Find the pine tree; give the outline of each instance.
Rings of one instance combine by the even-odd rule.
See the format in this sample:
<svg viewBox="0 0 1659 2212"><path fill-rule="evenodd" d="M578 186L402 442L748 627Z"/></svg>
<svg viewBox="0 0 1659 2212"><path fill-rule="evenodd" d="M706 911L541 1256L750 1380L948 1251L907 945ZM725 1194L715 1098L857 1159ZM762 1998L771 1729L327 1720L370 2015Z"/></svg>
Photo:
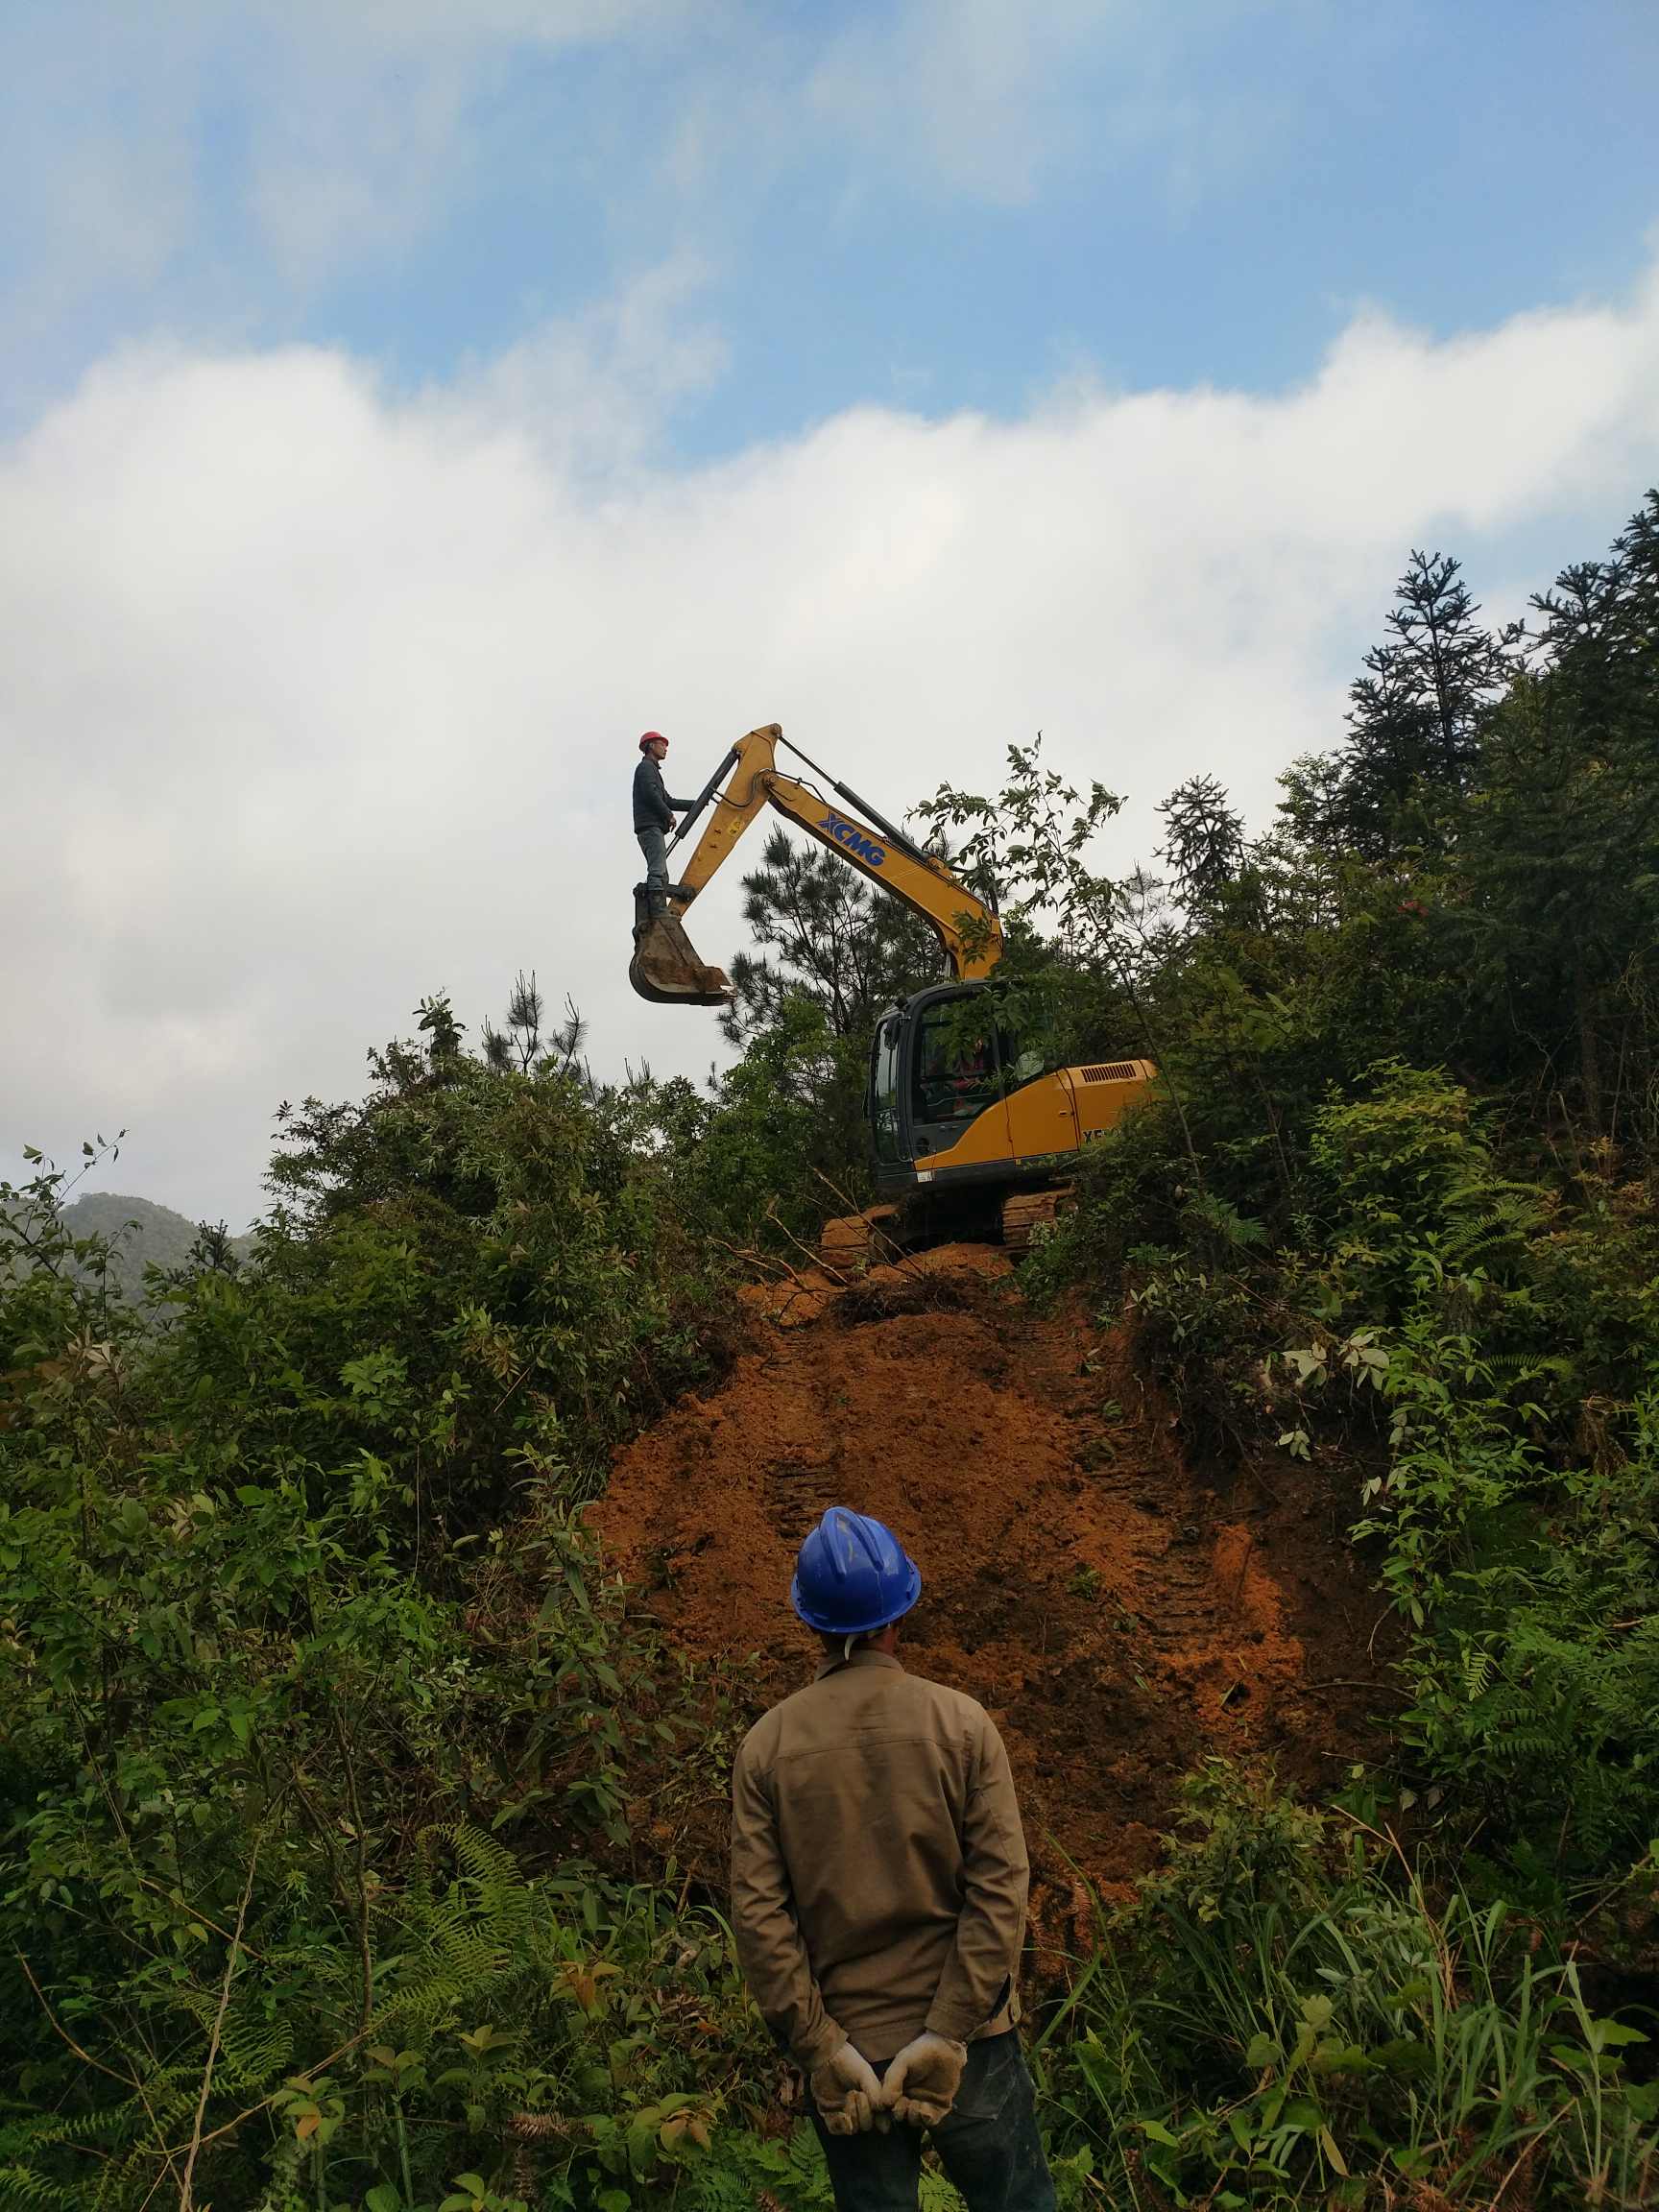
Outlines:
<svg viewBox="0 0 1659 2212"><path fill-rule="evenodd" d="M1165 818L1166 842L1156 854L1171 869L1175 897L1190 909L1210 904L1236 877L1244 857L1243 817L1230 805L1225 788L1213 777L1201 775L1188 780L1155 809Z"/></svg>
<svg viewBox="0 0 1659 2212"><path fill-rule="evenodd" d="M1627 1061L1659 994L1659 964L1652 950L1659 926L1659 495L1651 494L1603 562L1575 565L1532 604L1542 616L1539 671L1517 684L1486 731L1479 791L1468 812L1456 865L1475 932L1479 992L1504 1030L1524 1033L1544 1049L1555 1083L1575 1059L1582 1118L1593 1136L1615 1129L1619 1070Z"/></svg>
<svg viewBox="0 0 1659 2212"><path fill-rule="evenodd" d="M571 1070L587 1036L588 1025L566 995L565 1022L544 1035L542 1026L547 1009L533 971L528 976L520 969L509 998L505 1032L499 1031L487 1020L481 1032L485 1063L498 1073L516 1070L521 1073Z"/></svg>
<svg viewBox="0 0 1659 2212"><path fill-rule="evenodd" d="M876 892L843 861L817 847L800 850L781 828L769 836L759 868L743 878L744 914L757 943L777 956L733 954L730 971L735 998L721 1022L729 1040L739 1045L778 1023L784 998L801 996L819 1007L836 1038L866 1041L881 1009L945 974L944 960L930 928L893 899Z"/></svg>
<svg viewBox="0 0 1659 2212"><path fill-rule="evenodd" d="M1483 627L1455 558L1413 549L1386 624L1387 639L1365 656L1364 672L1351 686L1347 740L1336 756L1334 774L1315 761L1298 762L1286 780L1286 812L1298 835L1328 850L1355 852L1374 860L1386 858L1407 846L1441 846L1449 839L1452 818L1479 770L1480 718L1515 674L1519 625L1495 636Z"/></svg>

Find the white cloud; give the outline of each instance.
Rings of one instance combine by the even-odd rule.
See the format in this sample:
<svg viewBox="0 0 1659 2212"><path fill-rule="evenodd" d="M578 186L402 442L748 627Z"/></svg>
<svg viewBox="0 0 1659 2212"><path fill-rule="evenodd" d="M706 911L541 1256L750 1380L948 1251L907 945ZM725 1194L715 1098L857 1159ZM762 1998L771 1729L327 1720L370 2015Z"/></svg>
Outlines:
<svg viewBox="0 0 1659 2212"><path fill-rule="evenodd" d="M1082 120L1062 90L1068 66L1074 68L1109 36L1118 10L1068 4L1046 10L1011 10L994 0L919 0L913 6L846 24L809 69L804 88L805 111L885 168L899 168L949 191L1012 204L1030 198L1040 174L1075 154Z"/></svg>
<svg viewBox="0 0 1659 2212"><path fill-rule="evenodd" d="M806 68L787 124L815 123L862 157L854 179L871 189L896 175L935 195L1018 206L1058 173L1109 169L1131 161L1162 178L1165 200L1187 208L1219 177L1259 162L1282 128L1286 96L1214 61L1243 26L1278 12L1272 0L1209 0L1199 38L1175 11L1151 11L1109 0L1051 0L1043 9L1007 7L1004 0L910 0L910 4L845 20Z"/></svg>
<svg viewBox="0 0 1659 2212"><path fill-rule="evenodd" d="M465 8L444 0L409 7L370 0L252 0L241 10L260 68L249 74L249 205L280 268L301 285L407 248L421 231L450 216L475 187L499 124L498 102L513 76L583 49L671 41L690 12L688 0L469 0ZM215 47L225 32L221 16L216 39L204 44L197 64L211 81Z"/></svg>
<svg viewBox="0 0 1659 2212"><path fill-rule="evenodd" d="M911 0L813 12L725 0L189 0L145 10L84 0L33 11L0 5L0 293L10 335L0 404L26 407L106 332L160 327L217 333L282 331L354 276L394 290L413 258L462 232L484 260L528 206L562 251L543 257L512 241L538 284L574 242L615 270L637 269L682 251L714 264L733 254L781 187L816 175L808 204L785 219L832 225L835 204L926 196L1020 204L1054 177L1132 162L1184 203L1278 136L1269 102L1208 60L1217 41L1279 0L1213 0L1192 75L1191 30L1114 2L1065 0L1020 12L997 0Z"/></svg>
<svg viewBox="0 0 1659 2212"><path fill-rule="evenodd" d="M10 339L7 380L26 392L77 347L83 327L124 327L136 300L147 322L176 316L200 328L262 326L346 272L372 267L382 277L411 247L463 211L498 149L500 98L515 77L588 50L670 47L687 22L716 39L728 28L725 10L691 9L690 0L187 0L143 11L103 0L64 0L48 11L0 7L0 284Z"/></svg>
<svg viewBox="0 0 1659 2212"><path fill-rule="evenodd" d="M6 793L7 864L0 885L0 1143L71 1146L95 1127L132 1129L122 1179L192 1211L248 1213L278 1098L354 1088L366 1045L408 1028L417 997L447 985L467 1021L496 1013L520 962L590 1015L596 1061L702 1071L716 1049L712 1016L647 1007L627 993L629 888L638 871L625 804L638 729L669 731L672 785L695 787L733 735L770 718L889 811L949 778L984 787L1008 742L1042 727L1059 762L1131 793L1142 846L1156 799L1198 769L1218 773L1262 821L1286 758L1337 733L1343 688L1412 542L1468 552L1477 585L1508 575L1505 537L1546 538L1560 560L1596 552L1659 469L1659 286L1625 308L1542 313L1440 347L1371 316L1354 325L1309 385L1278 398L1203 391L1067 396L1023 422L920 420L867 408L696 472L623 471L578 476L545 432L546 382L509 374L397 403L351 360L312 349L229 358L139 349L109 358L0 468L0 770ZM694 935L713 959L742 941L735 870L698 905ZM566 349L557 403L607 421L608 385L586 390Z"/></svg>
<svg viewBox="0 0 1659 2212"><path fill-rule="evenodd" d="M691 256L681 256L646 273L577 316L544 326L430 399L437 418L452 428L470 416L475 432L486 437L505 421L532 436L545 464L577 482L637 467L661 441L663 430L680 410L710 390L729 362L728 349L715 331L692 319L689 310L705 271Z"/></svg>

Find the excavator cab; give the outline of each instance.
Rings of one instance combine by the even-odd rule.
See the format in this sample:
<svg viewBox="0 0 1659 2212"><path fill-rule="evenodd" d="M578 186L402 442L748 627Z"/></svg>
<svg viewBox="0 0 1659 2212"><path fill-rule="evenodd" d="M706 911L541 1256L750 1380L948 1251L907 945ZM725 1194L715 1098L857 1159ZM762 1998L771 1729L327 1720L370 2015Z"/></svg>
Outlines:
<svg viewBox="0 0 1659 2212"><path fill-rule="evenodd" d="M932 985L882 1016L873 1041L866 1108L880 1186L910 1187L930 1158L954 1151L974 1122L1045 1071L1046 1054L1028 1040L1017 1039L997 1016L996 998L983 984ZM1007 1163L998 1162L973 1180L996 1179L1006 1174Z"/></svg>

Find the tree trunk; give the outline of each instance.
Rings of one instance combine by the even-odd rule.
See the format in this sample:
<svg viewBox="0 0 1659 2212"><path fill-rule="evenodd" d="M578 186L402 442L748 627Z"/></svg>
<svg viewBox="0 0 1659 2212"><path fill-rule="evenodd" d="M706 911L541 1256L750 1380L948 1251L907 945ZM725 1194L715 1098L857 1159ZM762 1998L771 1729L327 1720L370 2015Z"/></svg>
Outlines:
<svg viewBox="0 0 1659 2212"><path fill-rule="evenodd" d="M1602 1105L1599 1045L1593 1019L1589 973L1582 945L1574 945L1573 973L1575 1003L1579 1038L1583 1104L1592 1134L1599 1136L1602 1126Z"/></svg>

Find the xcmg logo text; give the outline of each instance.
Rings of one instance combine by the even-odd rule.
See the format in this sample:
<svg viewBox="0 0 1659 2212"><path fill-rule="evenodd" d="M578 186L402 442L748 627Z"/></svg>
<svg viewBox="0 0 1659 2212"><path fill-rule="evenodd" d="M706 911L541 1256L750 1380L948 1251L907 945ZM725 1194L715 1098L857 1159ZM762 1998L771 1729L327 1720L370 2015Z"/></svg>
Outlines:
<svg viewBox="0 0 1659 2212"><path fill-rule="evenodd" d="M868 864L879 867L885 863L885 848L873 843L855 824L842 819L831 810L817 827Z"/></svg>

